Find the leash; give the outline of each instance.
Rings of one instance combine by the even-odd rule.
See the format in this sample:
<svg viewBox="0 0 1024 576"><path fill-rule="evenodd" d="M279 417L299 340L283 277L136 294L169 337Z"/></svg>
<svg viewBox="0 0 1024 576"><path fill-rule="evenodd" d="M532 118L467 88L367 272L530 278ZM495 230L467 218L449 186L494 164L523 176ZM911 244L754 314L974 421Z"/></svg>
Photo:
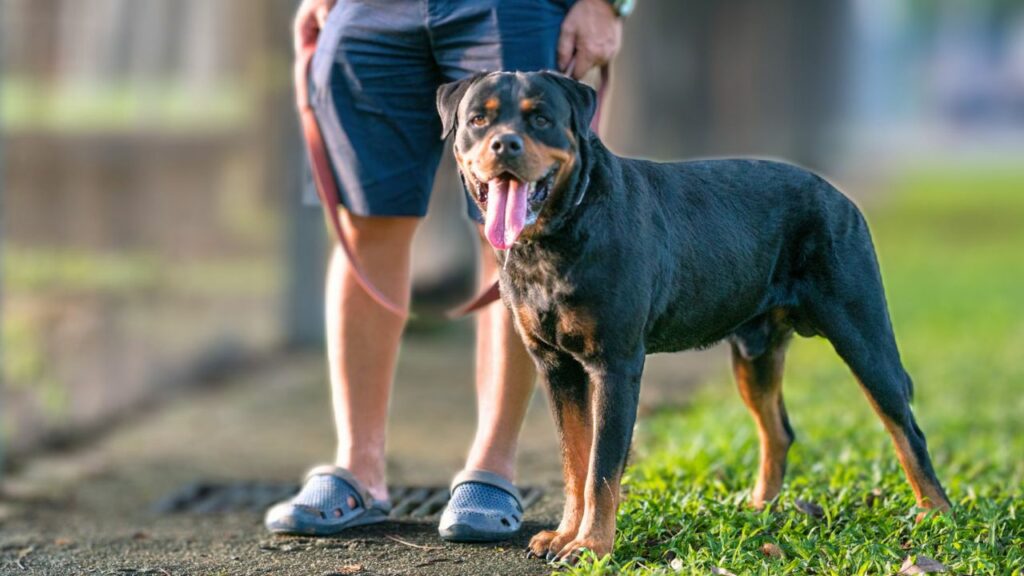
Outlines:
<svg viewBox="0 0 1024 576"><path fill-rule="evenodd" d="M297 54L294 71L295 94L302 132L317 194L339 244L351 267L357 283L378 304L397 316L405 318L408 312L379 290L370 280L361 266L345 233L339 214L339 191L322 133L309 97L309 74L316 47L314 43L302 48ZM456 318L468 315L500 299L499 283L496 279L492 284L466 304L448 313L449 317ZM596 109L590 129L597 133L604 94L610 78L610 67L604 64L601 68L601 84L597 93ZM572 60L566 73L570 75L576 63Z"/></svg>
<svg viewBox="0 0 1024 576"><path fill-rule="evenodd" d="M407 314L405 310L389 298L373 285L360 265L344 232L339 213L339 192L321 131L309 98L309 72L315 50L315 43L302 48L297 57L295 68L295 83L296 97L301 126L317 193L334 231L336 238L351 266L357 283L380 305L397 316L404 318Z"/></svg>
<svg viewBox="0 0 1024 576"><path fill-rule="evenodd" d="M605 64L599 67L600 77L600 83L597 89L596 98L595 111L590 124L590 130L595 133L599 133L600 122L603 105L606 95L606 90L610 83L610 72L611 74L610 64ZM566 76L572 77L576 63L575 55L570 60L564 72Z"/></svg>

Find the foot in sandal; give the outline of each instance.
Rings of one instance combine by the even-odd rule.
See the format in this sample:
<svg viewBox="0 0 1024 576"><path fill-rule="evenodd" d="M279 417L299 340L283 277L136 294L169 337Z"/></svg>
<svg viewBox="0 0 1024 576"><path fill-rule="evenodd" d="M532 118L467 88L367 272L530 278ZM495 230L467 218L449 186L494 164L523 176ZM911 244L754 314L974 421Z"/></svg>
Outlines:
<svg viewBox="0 0 1024 576"><path fill-rule="evenodd" d="M332 535L348 528L381 522L387 519L391 506L387 500L374 500L349 471L336 466L324 465L312 469L306 476L301 491L289 500L276 504L267 511L264 524L270 532L282 534L320 535Z"/></svg>

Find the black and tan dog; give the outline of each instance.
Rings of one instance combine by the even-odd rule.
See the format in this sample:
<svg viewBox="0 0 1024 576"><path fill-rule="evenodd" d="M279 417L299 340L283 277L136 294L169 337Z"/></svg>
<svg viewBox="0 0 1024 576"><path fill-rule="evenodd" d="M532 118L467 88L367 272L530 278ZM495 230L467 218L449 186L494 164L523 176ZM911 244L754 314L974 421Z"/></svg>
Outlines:
<svg viewBox="0 0 1024 576"><path fill-rule="evenodd" d="M485 73L441 88L437 98L445 135L455 130L455 153L465 185L486 216L485 234L502 260L501 293L546 384L562 441L566 502L560 526L533 537L529 552L550 559L572 559L584 548L601 555L612 551L621 475L631 440L645 355L707 346L726 338L731 344L735 378L759 429L762 460L751 503L759 508L779 494L792 436L781 391L784 354L792 333L825 336L850 368L888 430L920 508L949 509L949 503L931 465L925 439L911 412L912 385L897 350L872 242L864 218L852 202L819 176L792 165L752 159L660 163L616 157L587 129L596 103L592 89L555 73Z"/></svg>

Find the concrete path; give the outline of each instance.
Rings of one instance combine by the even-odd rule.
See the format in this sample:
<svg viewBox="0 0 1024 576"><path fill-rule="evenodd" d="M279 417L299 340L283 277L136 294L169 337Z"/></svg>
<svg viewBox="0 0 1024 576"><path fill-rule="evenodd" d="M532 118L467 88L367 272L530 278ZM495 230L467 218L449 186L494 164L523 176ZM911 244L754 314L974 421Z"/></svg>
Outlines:
<svg viewBox="0 0 1024 576"><path fill-rule="evenodd" d="M258 512L162 515L151 511L154 502L190 482L201 480L297 481L309 466L331 459L333 439L322 357L313 354L277 358L217 386L138 416L102 440L73 452L38 457L6 480L0 504L0 574L101 574L122 575L237 574L241 575L416 574L546 574L549 570L542 562L524 559L525 543L533 532L556 523L560 508L560 469L556 439L543 395L536 394L522 438L519 483L545 486L547 495L527 513L524 535L504 545L448 545L437 539L433 522L392 522L328 539L271 537L263 531ZM460 467L475 427L471 369L471 335L462 325L439 333L412 335L405 340L395 391L389 433L389 479L398 484L445 485ZM710 352L650 358L645 378L644 405L660 408L684 403L693 386L709 372L726 367L720 353Z"/></svg>

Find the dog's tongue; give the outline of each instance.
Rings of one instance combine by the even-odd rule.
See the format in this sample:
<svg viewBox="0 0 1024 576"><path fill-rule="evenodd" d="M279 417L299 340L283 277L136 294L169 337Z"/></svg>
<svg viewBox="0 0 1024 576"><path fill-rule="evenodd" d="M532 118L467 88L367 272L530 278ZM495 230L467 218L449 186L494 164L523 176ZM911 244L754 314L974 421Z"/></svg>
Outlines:
<svg viewBox="0 0 1024 576"><path fill-rule="evenodd" d="M528 201L527 194L527 185L513 178L495 178L488 182L488 190L487 211L485 219L485 229L486 237L493 247L500 250L506 250L513 245L525 226Z"/></svg>

